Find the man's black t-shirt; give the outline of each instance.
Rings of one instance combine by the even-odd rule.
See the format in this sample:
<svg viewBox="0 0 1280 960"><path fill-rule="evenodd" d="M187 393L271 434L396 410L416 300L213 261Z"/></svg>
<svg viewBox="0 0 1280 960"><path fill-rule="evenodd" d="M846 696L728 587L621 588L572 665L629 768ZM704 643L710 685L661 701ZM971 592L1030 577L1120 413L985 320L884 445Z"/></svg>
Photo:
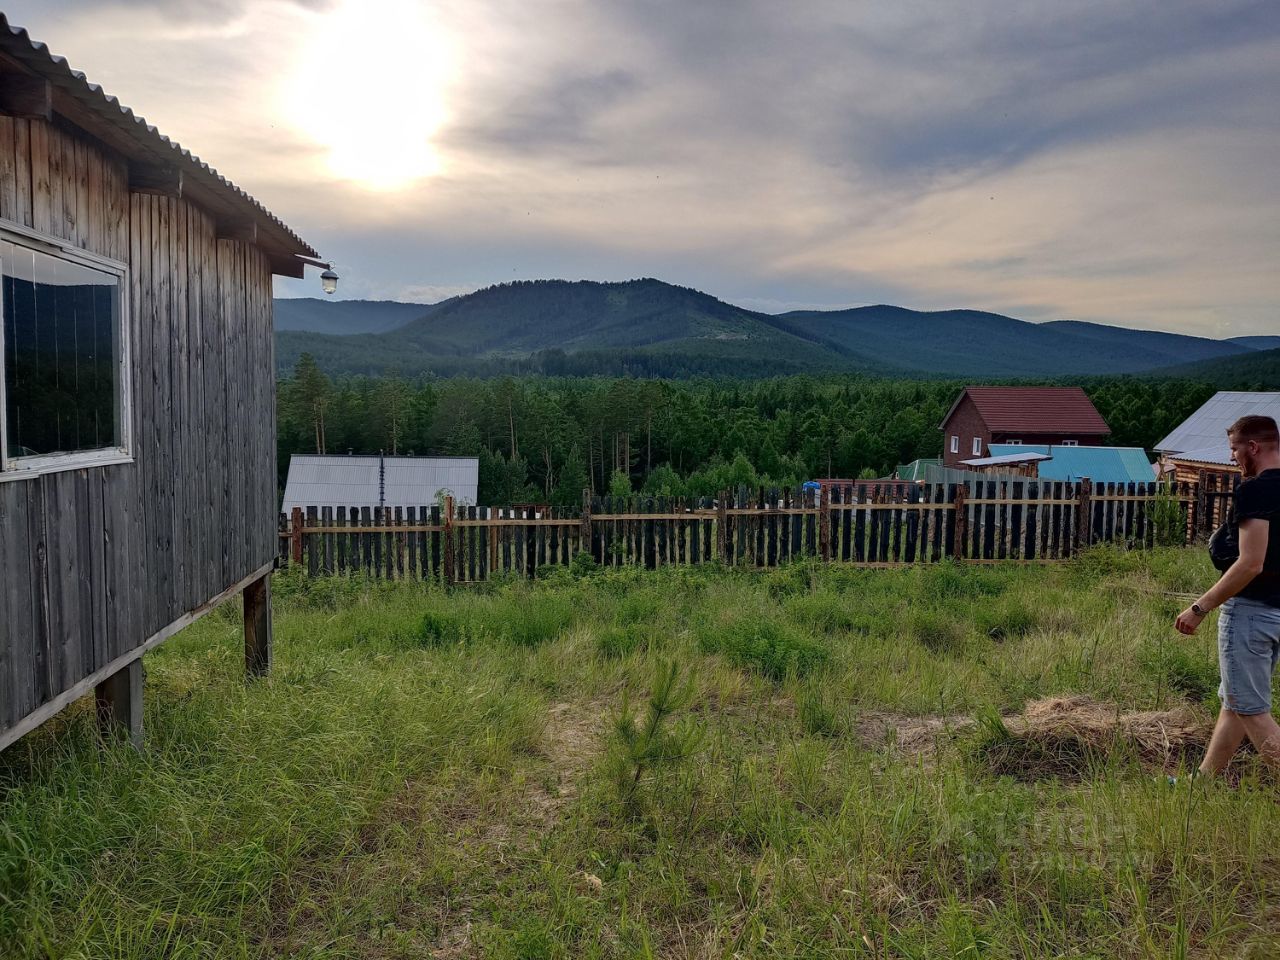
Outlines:
<svg viewBox="0 0 1280 960"><path fill-rule="evenodd" d="M1269 521L1268 543L1262 572L1237 594L1241 597L1280 607L1280 469L1269 469L1241 482L1235 495L1235 515L1237 523L1247 519L1263 519Z"/></svg>

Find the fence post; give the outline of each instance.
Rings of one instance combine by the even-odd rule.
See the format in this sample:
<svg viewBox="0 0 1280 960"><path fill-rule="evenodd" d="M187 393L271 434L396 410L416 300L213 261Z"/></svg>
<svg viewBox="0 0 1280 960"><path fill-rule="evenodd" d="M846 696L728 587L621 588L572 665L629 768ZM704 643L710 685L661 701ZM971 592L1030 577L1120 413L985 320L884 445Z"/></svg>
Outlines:
<svg viewBox="0 0 1280 960"><path fill-rule="evenodd" d="M953 540L951 547L951 554L954 559L964 559L966 552L967 528L966 495L966 485L958 485L955 495L954 506Z"/></svg>
<svg viewBox="0 0 1280 960"><path fill-rule="evenodd" d="M1073 548L1073 555L1083 547L1089 547L1092 543L1092 523L1091 494L1092 484L1090 479L1086 478L1079 482L1076 524Z"/></svg>
<svg viewBox="0 0 1280 960"><path fill-rule="evenodd" d="M730 549L730 541L727 528L728 518L726 501L729 492L722 490L717 500L717 543L718 551L721 561L726 565L731 564Z"/></svg>
<svg viewBox="0 0 1280 960"><path fill-rule="evenodd" d="M591 500L591 488L584 488L582 495L582 506L580 520L580 539L579 552L585 552L594 556L593 547L594 547L592 531Z"/></svg>
<svg viewBox="0 0 1280 960"><path fill-rule="evenodd" d="M444 537L445 545L444 568L445 585L452 585L455 581L455 555L454 500L452 496L446 496L444 508Z"/></svg>
<svg viewBox="0 0 1280 960"><path fill-rule="evenodd" d="M1199 470L1195 483L1196 487L1195 508L1195 522L1193 526L1193 542L1199 540L1202 532L1212 526L1209 515L1210 501L1207 490L1208 482L1208 476L1204 470Z"/></svg>
<svg viewBox="0 0 1280 960"><path fill-rule="evenodd" d="M290 534L291 532L291 546L292 562L297 565L301 565L303 558L303 512L301 507L296 506L292 508Z"/></svg>
<svg viewBox="0 0 1280 960"><path fill-rule="evenodd" d="M819 489L818 495L819 521L819 547L821 558L824 562L829 562L831 558L831 530L832 522L830 487L824 483Z"/></svg>

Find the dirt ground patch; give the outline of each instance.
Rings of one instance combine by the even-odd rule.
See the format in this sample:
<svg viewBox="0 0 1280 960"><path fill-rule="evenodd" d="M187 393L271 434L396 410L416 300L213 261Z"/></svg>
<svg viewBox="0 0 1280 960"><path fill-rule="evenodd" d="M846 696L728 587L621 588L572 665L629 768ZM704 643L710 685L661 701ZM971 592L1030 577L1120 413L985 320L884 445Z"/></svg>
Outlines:
<svg viewBox="0 0 1280 960"><path fill-rule="evenodd" d="M973 729L976 724L974 718L964 715L933 715L917 716L881 711L865 711L858 716L857 735L867 746L875 748L889 747L907 755L918 756L933 754L941 742L956 734Z"/></svg>
<svg viewBox="0 0 1280 960"><path fill-rule="evenodd" d="M486 826L468 839L478 852L486 852L500 862L527 852L537 836L553 826L559 816L578 794L581 778L600 754L604 734L610 719L610 705L605 701L589 701L585 703L563 702L550 704L537 753L549 766L546 777L531 776L524 782L510 808L511 817L485 817ZM464 902L443 925L442 933L431 946L431 956L440 960L457 960L478 955L478 949L471 936L471 907Z"/></svg>

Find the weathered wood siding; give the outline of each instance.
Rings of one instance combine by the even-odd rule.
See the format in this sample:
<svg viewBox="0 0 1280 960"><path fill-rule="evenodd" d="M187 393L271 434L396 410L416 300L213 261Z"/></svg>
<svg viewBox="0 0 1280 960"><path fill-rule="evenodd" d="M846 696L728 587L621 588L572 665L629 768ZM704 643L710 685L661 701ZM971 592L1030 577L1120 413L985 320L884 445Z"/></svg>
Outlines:
<svg viewBox="0 0 1280 960"><path fill-rule="evenodd" d="M134 462L0 482L0 742L29 714L272 560L276 547L274 382L271 325L271 277L268 262L254 246L218 237L211 217L182 199L129 192L126 164L101 145L59 124L0 117L0 216L129 264L130 311L126 322L132 345Z"/></svg>

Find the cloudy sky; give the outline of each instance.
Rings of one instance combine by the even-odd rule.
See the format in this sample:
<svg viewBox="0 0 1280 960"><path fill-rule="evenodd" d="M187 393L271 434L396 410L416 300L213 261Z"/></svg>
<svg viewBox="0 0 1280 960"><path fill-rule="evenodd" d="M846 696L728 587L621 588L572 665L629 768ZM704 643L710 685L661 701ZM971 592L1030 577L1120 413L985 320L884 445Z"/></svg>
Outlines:
<svg viewBox="0 0 1280 960"><path fill-rule="evenodd" d="M1280 331L1280 8L1271 0L873 2L792 0L8 0L4 11L77 68L248 190L336 263L344 296L428 301L512 278L667 279L763 310L889 302L923 309L973 306L1031 319L1074 318L1223 337ZM318 281L278 281L279 295L317 295Z"/></svg>

